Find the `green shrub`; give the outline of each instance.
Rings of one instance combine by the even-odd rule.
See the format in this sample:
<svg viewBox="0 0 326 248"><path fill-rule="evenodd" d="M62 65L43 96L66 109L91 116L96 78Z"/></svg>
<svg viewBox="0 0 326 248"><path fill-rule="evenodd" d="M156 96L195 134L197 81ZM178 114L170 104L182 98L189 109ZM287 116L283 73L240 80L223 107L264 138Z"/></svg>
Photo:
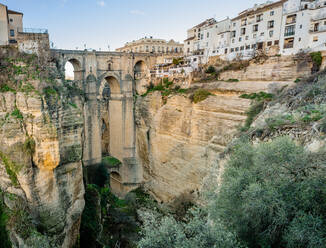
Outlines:
<svg viewBox="0 0 326 248"><path fill-rule="evenodd" d="M215 222L212 222L208 220L206 211L195 209L190 212L191 217L190 217L187 222L178 222L173 217L169 216L161 218L153 214L147 214L145 217L145 222L141 233L143 237L138 244L137 248L206 248L210 247L229 248L234 248L243 247L237 241L236 236L225 228L219 221Z"/></svg>
<svg viewBox="0 0 326 248"><path fill-rule="evenodd" d="M45 87L43 91L46 97L57 96L58 93L57 92L53 87L47 86L49 87Z"/></svg>
<svg viewBox="0 0 326 248"><path fill-rule="evenodd" d="M32 155L35 153L35 148L36 144L34 139L33 138L28 136L25 141L23 146L23 150L29 154Z"/></svg>
<svg viewBox="0 0 326 248"><path fill-rule="evenodd" d="M218 193L212 196L209 209L209 213L212 220L220 220L243 241L250 247L288 247L303 248L324 247L326 239L326 176L324 168L325 160L325 152L319 155L307 152L303 147L296 145L290 138L282 137L269 142L254 146L244 141L239 141L232 149L231 155L223 176L223 183Z"/></svg>
<svg viewBox="0 0 326 248"><path fill-rule="evenodd" d="M215 67L214 66L210 66L206 69L205 73L210 74L217 72L216 71Z"/></svg>
<svg viewBox="0 0 326 248"><path fill-rule="evenodd" d="M229 79L225 82L239 82L239 80L237 79Z"/></svg>
<svg viewBox="0 0 326 248"><path fill-rule="evenodd" d="M108 157L103 157L102 159L102 163L107 166L110 167L115 167L121 164L121 160L120 162L117 158L110 156L106 156Z"/></svg>
<svg viewBox="0 0 326 248"><path fill-rule="evenodd" d="M263 92L258 92L260 93L243 94L239 97L241 98L255 100L259 101L264 100L271 100L274 96L274 95L269 93Z"/></svg>
<svg viewBox="0 0 326 248"><path fill-rule="evenodd" d="M295 79L294 83L298 83L302 80L300 78L296 78L298 79Z"/></svg>
<svg viewBox="0 0 326 248"><path fill-rule="evenodd" d="M6 84L4 84L0 86L0 92L4 93L5 92L11 92L16 93L16 90L10 87Z"/></svg>
<svg viewBox="0 0 326 248"><path fill-rule="evenodd" d="M18 119L22 120L23 119L23 115L17 107L14 107L16 108L12 111L11 116L12 116Z"/></svg>
<svg viewBox="0 0 326 248"><path fill-rule="evenodd" d="M210 92L204 89L197 89L192 96L191 99L195 104L205 100L206 99L211 95L213 95Z"/></svg>
<svg viewBox="0 0 326 248"><path fill-rule="evenodd" d="M256 117L263 109L264 107L264 102L262 101L257 101L259 102L254 102L246 113L247 115L247 120L246 118L244 129L247 130L248 130Z"/></svg>
<svg viewBox="0 0 326 248"><path fill-rule="evenodd" d="M310 53L310 54L313 64L319 68L320 68L320 67L322 63L322 55L320 51L318 52L314 52Z"/></svg>
<svg viewBox="0 0 326 248"><path fill-rule="evenodd" d="M11 248L12 246L10 241L9 234L7 230L7 222L9 217L8 212L2 199L0 199L0 241L1 247L6 248ZM0 191L0 197L2 197L2 193Z"/></svg>
<svg viewBox="0 0 326 248"><path fill-rule="evenodd" d="M11 181L14 186L19 186L19 182L17 177L17 173L19 173L22 167L23 166L19 165L10 159L7 155L0 151L0 158L5 166L6 172L9 177Z"/></svg>

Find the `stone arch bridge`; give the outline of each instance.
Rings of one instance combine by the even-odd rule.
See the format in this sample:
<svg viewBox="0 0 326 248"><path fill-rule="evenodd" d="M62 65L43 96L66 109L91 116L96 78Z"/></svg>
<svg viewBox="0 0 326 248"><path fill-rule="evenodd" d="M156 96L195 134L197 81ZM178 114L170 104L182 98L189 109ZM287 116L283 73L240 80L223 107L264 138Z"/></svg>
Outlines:
<svg viewBox="0 0 326 248"><path fill-rule="evenodd" d="M87 101L84 108L85 132L85 139L83 161L86 166L97 164L102 161L103 156L109 155L119 159L123 164L117 168L111 169L111 182L114 181L115 188L112 190L119 195L140 184L143 180L141 165L137 164L136 155L135 127L134 116L134 96L135 92L148 83L149 70L156 63L157 57L152 54L138 54L114 52L85 51L65 50L51 50L51 54L61 72L65 71L65 65L68 61L74 66L74 80L78 80L80 84L87 96Z"/></svg>

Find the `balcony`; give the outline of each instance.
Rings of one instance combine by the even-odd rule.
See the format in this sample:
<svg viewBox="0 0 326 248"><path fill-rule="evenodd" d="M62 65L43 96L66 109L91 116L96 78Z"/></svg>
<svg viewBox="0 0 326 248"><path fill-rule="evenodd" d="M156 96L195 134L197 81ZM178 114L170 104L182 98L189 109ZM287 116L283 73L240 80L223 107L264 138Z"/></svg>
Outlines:
<svg viewBox="0 0 326 248"><path fill-rule="evenodd" d="M326 32L326 27L325 26L323 27L319 26L318 28L314 28L309 30L310 33L313 33Z"/></svg>
<svg viewBox="0 0 326 248"><path fill-rule="evenodd" d="M292 32L287 32L283 35L286 37L290 36L294 36L295 35L295 31L290 31Z"/></svg>
<svg viewBox="0 0 326 248"><path fill-rule="evenodd" d="M44 34L48 34L48 30L47 29L33 28L19 28L16 30L20 33L29 33Z"/></svg>

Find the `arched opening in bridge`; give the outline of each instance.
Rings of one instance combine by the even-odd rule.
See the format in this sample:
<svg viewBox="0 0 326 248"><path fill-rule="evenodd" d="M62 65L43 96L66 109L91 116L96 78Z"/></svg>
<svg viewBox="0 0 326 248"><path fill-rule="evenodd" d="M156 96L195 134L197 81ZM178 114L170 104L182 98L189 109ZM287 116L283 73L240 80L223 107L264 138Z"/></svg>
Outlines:
<svg viewBox="0 0 326 248"><path fill-rule="evenodd" d="M118 196L122 196L123 194L123 187L122 178L119 173L115 172L111 172L110 175L110 188L112 193Z"/></svg>
<svg viewBox="0 0 326 248"><path fill-rule="evenodd" d="M109 97L107 98L110 98L112 94L120 94L120 85L118 81L115 77L111 76L109 76L105 78L104 87L102 92L102 96L103 98L103 94L109 94ZM105 86L106 85L108 86Z"/></svg>
<svg viewBox="0 0 326 248"><path fill-rule="evenodd" d="M65 65L65 79L68 80L81 80L82 77L81 72L81 65L79 61L75 59L71 59L67 61Z"/></svg>
<svg viewBox="0 0 326 248"><path fill-rule="evenodd" d="M146 77L146 72L147 68L146 63L143 61L141 60L137 62L134 67L134 71L135 79L140 79L144 77L145 75Z"/></svg>

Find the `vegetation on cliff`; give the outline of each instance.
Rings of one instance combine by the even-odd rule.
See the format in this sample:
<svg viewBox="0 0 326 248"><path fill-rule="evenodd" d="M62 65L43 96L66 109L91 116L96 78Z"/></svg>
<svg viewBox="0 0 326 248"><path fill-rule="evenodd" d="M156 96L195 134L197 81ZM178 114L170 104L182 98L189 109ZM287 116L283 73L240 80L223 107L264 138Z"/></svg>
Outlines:
<svg viewBox="0 0 326 248"><path fill-rule="evenodd" d="M161 217L155 213L148 216L142 230L142 240L138 243L139 248L150 247L264 247L308 248L319 247L324 247L326 240L326 147L325 143L326 119L325 105L326 101L326 79L324 72L297 83L294 87L282 91L274 96L264 94L248 95L242 97L255 100L248 114L248 118L245 127L235 141L231 143L224 155L227 160L221 182L218 168L214 168L209 179L205 194L206 203L194 210L190 211L187 217L180 220L173 217ZM307 149L308 145L314 149Z"/></svg>

